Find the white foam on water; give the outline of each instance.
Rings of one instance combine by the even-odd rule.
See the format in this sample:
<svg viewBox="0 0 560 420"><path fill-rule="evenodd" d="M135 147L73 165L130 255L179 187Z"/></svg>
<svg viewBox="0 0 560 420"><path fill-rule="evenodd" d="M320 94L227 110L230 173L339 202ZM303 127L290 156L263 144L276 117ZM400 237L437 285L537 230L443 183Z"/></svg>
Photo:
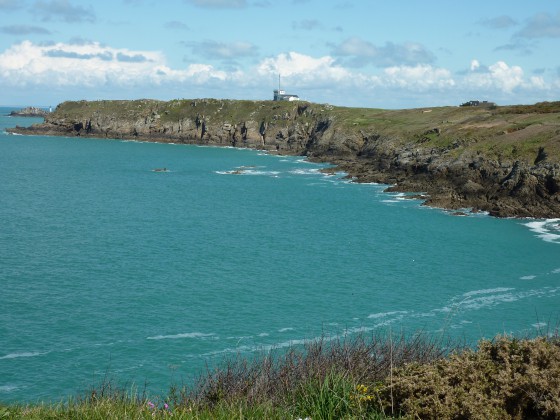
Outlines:
<svg viewBox="0 0 560 420"><path fill-rule="evenodd" d="M538 276L534 275L528 275L520 277L521 280L532 280L536 278Z"/></svg>
<svg viewBox="0 0 560 420"><path fill-rule="evenodd" d="M384 318L396 315L403 315L408 314L408 311L391 311L389 312L385 312L372 314L368 315L367 319L377 319Z"/></svg>
<svg viewBox="0 0 560 420"><path fill-rule="evenodd" d="M244 169L246 170L242 170L240 175L265 176L276 176L280 174L280 172L276 171L267 171L248 169Z"/></svg>
<svg viewBox="0 0 560 420"><path fill-rule="evenodd" d="M395 200L385 199L386 200L381 200L381 202L386 203L399 203L399 200Z"/></svg>
<svg viewBox="0 0 560 420"><path fill-rule="evenodd" d="M468 292L463 294L462 296L465 297L469 297L477 295L498 293L507 292L514 290L516 289L512 288L493 288L491 289L482 289Z"/></svg>
<svg viewBox="0 0 560 420"><path fill-rule="evenodd" d="M207 339L211 338L213 339L217 339L216 335L212 333L208 334L206 333L195 332L191 333L184 333L172 335L161 335L148 337L145 339L152 340L177 339L191 338L198 339Z"/></svg>
<svg viewBox="0 0 560 420"><path fill-rule="evenodd" d="M504 293L500 294L496 294L465 299L459 303L459 306L464 309L479 309L491 306L494 306L500 303L515 302L521 299L521 297L512 293Z"/></svg>
<svg viewBox="0 0 560 420"><path fill-rule="evenodd" d="M548 324L545 322L539 322L537 323L531 325L531 326L538 329L538 328L542 328L547 326Z"/></svg>
<svg viewBox="0 0 560 420"><path fill-rule="evenodd" d="M269 335L270 334L264 332L257 335L260 337L268 337Z"/></svg>
<svg viewBox="0 0 560 420"><path fill-rule="evenodd" d="M260 345L247 345L237 346L233 348L229 347L224 349L214 351L203 354L202 353L202 357L210 357L221 356L225 354L237 354L241 353L262 352L267 352L280 349L294 346L301 345L314 341L315 340L301 339L294 339L272 344Z"/></svg>
<svg viewBox="0 0 560 420"><path fill-rule="evenodd" d="M329 175L327 174L322 174L318 168L313 168L311 169L298 169L290 170L289 173L297 175Z"/></svg>
<svg viewBox="0 0 560 420"><path fill-rule="evenodd" d="M285 327L287 328L282 328L277 331L281 333L283 332L292 331L295 329L292 327Z"/></svg>
<svg viewBox="0 0 560 420"><path fill-rule="evenodd" d="M552 270L551 274L552 273L553 274L560 274L560 268L559 268Z"/></svg>
<svg viewBox="0 0 560 420"><path fill-rule="evenodd" d="M14 385L3 385L1 386L0 387L0 392L4 393L8 393L19 389L20 388Z"/></svg>
<svg viewBox="0 0 560 420"><path fill-rule="evenodd" d="M498 305L504 303L509 303L532 297L552 297L557 295L560 288L554 288L547 287L540 289L536 289L525 291L516 291L512 288L500 288L480 290L469 292L462 295L458 298L453 298L451 304L441 309L433 310L437 312L449 312L469 310L477 310Z"/></svg>
<svg viewBox="0 0 560 420"><path fill-rule="evenodd" d="M536 220L523 224L536 234L536 236L545 241L545 242L560 243L560 219L555 219Z"/></svg>
<svg viewBox="0 0 560 420"><path fill-rule="evenodd" d="M12 359L23 358L35 357L43 355L48 353L42 352L20 352L18 353L11 353L4 356L0 357L0 360Z"/></svg>

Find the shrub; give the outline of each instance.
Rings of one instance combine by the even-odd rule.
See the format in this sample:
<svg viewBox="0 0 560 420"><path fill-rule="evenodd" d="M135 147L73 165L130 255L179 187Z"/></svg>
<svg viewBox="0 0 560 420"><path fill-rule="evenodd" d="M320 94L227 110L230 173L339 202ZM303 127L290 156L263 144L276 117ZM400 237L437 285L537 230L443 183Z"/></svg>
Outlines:
<svg viewBox="0 0 560 420"><path fill-rule="evenodd" d="M466 350L443 359L428 364L412 363L395 370L392 381L392 386L385 390L382 397L384 407L388 409L393 401L395 412L422 418L454 419L463 418L478 419L497 418L504 419L547 418L553 419L560 418L560 344L557 339L548 339L543 337L531 340L522 340L505 337L497 337L494 341L482 340L478 346L478 351Z"/></svg>

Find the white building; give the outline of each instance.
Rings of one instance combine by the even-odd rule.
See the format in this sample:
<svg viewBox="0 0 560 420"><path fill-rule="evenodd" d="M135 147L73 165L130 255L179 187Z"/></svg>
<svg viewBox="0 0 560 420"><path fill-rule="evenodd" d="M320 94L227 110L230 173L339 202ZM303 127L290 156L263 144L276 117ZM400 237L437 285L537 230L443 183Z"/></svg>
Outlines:
<svg viewBox="0 0 560 420"><path fill-rule="evenodd" d="M284 90L276 89L272 92L274 92L274 101L298 101L301 99L296 95L290 94L286 94Z"/></svg>

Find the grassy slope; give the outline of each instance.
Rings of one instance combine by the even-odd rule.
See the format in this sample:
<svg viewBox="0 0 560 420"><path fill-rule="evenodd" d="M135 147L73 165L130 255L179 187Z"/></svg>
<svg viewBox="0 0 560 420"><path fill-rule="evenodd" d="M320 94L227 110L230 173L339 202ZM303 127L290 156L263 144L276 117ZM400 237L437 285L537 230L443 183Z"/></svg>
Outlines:
<svg viewBox="0 0 560 420"><path fill-rule="evenodd" d="M281 120L283 115L296 115L299 122L312 124L319 118L329 118L338 128L351 132L376 133L402 144L416 143L423 148L447 148L458 142L462 145L461 150L471 150L482 153L490 159L522 160L530 163L534 161L540 147L545 149L549 157L549 162L560 162L560 102L542 103L526 106L511 106L490 108L478 107L442 107L426 109L391 110L361 108L349 108L307 103L261 101L241 101L206 99L189 100L185 99L166 102L150 100L122 101L66 102L57 107L57 114L76 119L96 113L111 114L118 118L136 119L155 114L160 115L162 122L179 120L183 118L195 119L197 115L203 116L208 122L237 123L248 120L269 122ZM307 112L297 114L297 107L307 107Z"/></svg>
<svg viewBox="0 0 560 420"><path fill-rule="evenodd" d="M490 158L518 159L532 162L538 152L539 147L544 147L555 162L560 161L560 101L549 107L541 105L522 107L500 107L495 109L471 107L447 107L391 111L367 109L336 109L335 114L337 119L344 121L344 125L350 129L375 130L386 135L398 138L405 142L415 141L425 147L443 148L451 146L455 141L466 141L465 148L482 152ZM430 130L439 129L439 134Z"/></svg>
<svg viewBox="0 0 560 420"><path fill-rule="evenodd" d="M409 340L393 336L387 338L362 336L332 341L319 340L308 344L305 351L290 349L282 355L274 357L269 354L250 360L240 358L229 360L219 368L204 375L192 389L173 389L166 397L148 397L105 386L80 399L52 405L0 405L0 418L29 419L61 418L98 419L152 418L219 419L265 418L269 419L310 418L314 419L365 418L372 419L395 418L428 418L447 419L470 418L491 419L560 418L560 343L557 336L522 339L499 337L491 341L481 340L476 350L455 346L446 348L446 343L426 340L417 335Z"/></svg>

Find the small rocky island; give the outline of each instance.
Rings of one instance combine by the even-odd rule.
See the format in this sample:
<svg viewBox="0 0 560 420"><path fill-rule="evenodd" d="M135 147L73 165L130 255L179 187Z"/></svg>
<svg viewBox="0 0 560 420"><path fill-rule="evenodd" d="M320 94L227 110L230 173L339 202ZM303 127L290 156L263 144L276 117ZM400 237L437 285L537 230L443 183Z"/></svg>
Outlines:
<svg viewBox="0 0 560 420"><path fill-rule="evenodd" d="M498 217L560 218L560 102L545 102L529 105L480 107L476 106L463 107L455 106L400 110L337 107L333 105L283 101L244 101L209 99L164 101L149 100L123 101L64 102L45 117L44 123L25 128L18 127L7 130L14 133L65 136L79 136L262 149L272 153L307 156L310 160L333 163L356 181L389 184L389 191L419 192L426 205L460 211L464 213L483 211Z"/></svg>
<svg viewBox="0 0 560 420"><path fill-rule="evenodd" d="M11 116L24 117L45 117L50 113L46 110L41 108L35 107L27 107L16 111L12 111L9 115Z"/></svg>

